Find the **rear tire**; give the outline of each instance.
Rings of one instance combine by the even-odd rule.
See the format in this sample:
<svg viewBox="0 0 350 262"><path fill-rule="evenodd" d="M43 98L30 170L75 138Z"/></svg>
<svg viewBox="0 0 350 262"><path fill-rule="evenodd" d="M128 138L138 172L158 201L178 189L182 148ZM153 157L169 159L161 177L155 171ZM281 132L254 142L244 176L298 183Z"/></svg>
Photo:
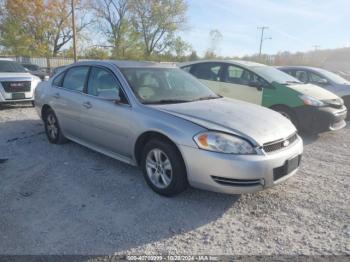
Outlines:
<svg viewBox="0 0 350 262"><path fill-rule="evenodd" d="M69 141L64 137L64 136L61 131L58 120L53 110L51 109L47 109L43 117L44 121L45 131L48 139L50 143L57 144L63 144Z"/></svg>
<svg viewBox="0 0 350 262"><path fill-rule="evenodd" d="M292 122L297 129L299 129L299 125L298 120L294 111L288 107L287 106L283 106L279 105L278 106L274 106L270 109L272 109L277 112L281 114Z"/></svg>
<svg viewBox="0 0 350 262"><path fill-rule="evenodd" d="M152 139L144 147L142 155L141 165L146 182L150 186L152 190L161 195L171 197L183 192L188 186L186 169L184 162L180 153L176 147L167 141L159 139Z"/></svg>

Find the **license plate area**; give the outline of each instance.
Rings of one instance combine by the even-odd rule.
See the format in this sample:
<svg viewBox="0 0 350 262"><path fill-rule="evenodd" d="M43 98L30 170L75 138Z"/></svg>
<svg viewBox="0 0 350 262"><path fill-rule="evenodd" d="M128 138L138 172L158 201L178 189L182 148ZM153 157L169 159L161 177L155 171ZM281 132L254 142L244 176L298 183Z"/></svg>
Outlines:
<svg viewBox="0 0 350 262"><path fill-rule="evenodd" d="M275 181L289 174L298 168L300 164L301 160L301 155L298 155L286 161L284 165L280 167L274 169L273 172L274 181Z"/></svg>
<svg viewBox="0 0 350 262"><path fill-rule="evenodd" d="M12 93L12 99L14 100L25 99L25 93Z"/></svg>

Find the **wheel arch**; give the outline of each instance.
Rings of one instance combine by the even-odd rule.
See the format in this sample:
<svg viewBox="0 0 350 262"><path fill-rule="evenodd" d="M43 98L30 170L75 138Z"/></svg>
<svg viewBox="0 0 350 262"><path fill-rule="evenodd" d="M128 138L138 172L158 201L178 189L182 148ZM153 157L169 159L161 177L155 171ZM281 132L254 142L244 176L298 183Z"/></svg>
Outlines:
<svg viewBox="0 0 350 262"><path fill-rule="evenodd" d="M185 164L185 162L182 156L182 154L175 142L167 136L160 132L156 131L147 131L139 135L139 136L136 140L134 147L134 155L135 161L137 165L140 165L142 156L142 153L143 149L147 142L153 139L157 139L168 142L169 143L174 146L180 155Z"/></svg>
<svg viewBox="0 0 350 262"><path fill-rule="evenodd" d="M297 128L298 126L299 128L300 121L297 114L293 108L287 105L283 104L276 104L269 107L269 108L275 111L278 111L278 109L282 109L282 110L284 109L292 113L293 114L292 116L296 122L292 124L295 124Z"/></svg>

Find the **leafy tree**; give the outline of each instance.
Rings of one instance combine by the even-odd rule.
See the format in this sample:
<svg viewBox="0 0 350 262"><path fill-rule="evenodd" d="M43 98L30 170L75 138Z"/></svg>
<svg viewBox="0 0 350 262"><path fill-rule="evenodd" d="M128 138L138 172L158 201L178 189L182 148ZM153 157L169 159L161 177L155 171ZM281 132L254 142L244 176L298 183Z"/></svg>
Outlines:
<svg viewBox="0 0 350 262"><path fill-rule="evenodd" d="M112 57L119 58L127 56L128 50L136 50L136 45L138 41L138 37L133 29L130 25L130 20L129 9L127 4L127 0L96 0L92 6L95 14L96 14L100 22L99 28L100 28L106 37L112 49Z"/></svg>
<svg viewBox="0 0 350 262"><path fill-rule="evenodd" d="M85 50L83 54L83 57L91 59L101 59L103 60L109 58L109 53L103 48L93 47Z"/></svg>
<svg viewBox="0 0 350 262"><path fill-rule="evenodd" d="M217 57L217 53L220 42L221 41L223 37L220 31L216 29L215 30L211 30L209 33L210 45L208 49L205 54L205 58L207 59L211 59Z"/></svg>
<svg viewBox="0 0 350 262"><path fill-rule="evenodd" d="M70 0L3 0L0 15L0 45L4 46L11 54L26 56L55 56L72 40L71 13ZM77 28L77 33L81 32L90 22L84 22L85 15L81 13ZM76 7L77 11L85 9L83 0L76 1Z"/></svg>
<svg viewBox="0 0 350 262"><path fill-rule="evenodd" d="M167 50L172 44L174 40L174 34L185 27L186 21L186 16L187 6L184 0L129 0L128 5L130 9L132 19L135 30L140 34L143 43L144 53L146 58L154 54L160 53Z"/></svg>

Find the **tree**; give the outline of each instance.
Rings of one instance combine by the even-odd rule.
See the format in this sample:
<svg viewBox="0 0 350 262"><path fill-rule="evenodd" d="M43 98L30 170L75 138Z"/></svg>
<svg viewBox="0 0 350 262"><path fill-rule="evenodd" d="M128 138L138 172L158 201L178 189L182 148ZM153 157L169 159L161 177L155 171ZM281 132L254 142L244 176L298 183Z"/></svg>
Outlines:
<svg viewBox="0 0 350 262"><path fill-rule="evenodd" d="M174 50L176 56L181 60L186 54L188 52L191 50L191 45L181 39L181 37L176 37L171 44L171 50Z"/></svg>
<svg viewBox="0 0 350 262"><path fill-rule="evenodd" d="M148 57L156 53L161 53L171 46L174 40L174 34L185 26L186 22L186 14L187 6L184 0L129 0L128 4L131 14L133 24L135 29L139 34L142 39L145 57Z"/></svg>
<svg viewBox="0 0 350 262"><path fill-rule="evenodd" d="M90 59L107 59L109 57L108 50L107 52L104 48L92 47L87 49L86 49L83 54L83 57Z"/></svg>
<svg viewBox="0 0 350 262"><path fill-rule="evenodd" d="M221 41L223 37L220 31L216 29L215 30L211 30L209 33L210 45L208 49L205 54L205 58L210 59L217 57L217 50Z"/></svg>
<svg viewBox="0 0 350 262"><path fill-rule="evenodd" d="M100 27L102 31L111 45L112 51L113 56L117 58L119 57L123 57L126 55L127 49L131 47L135 41L132 42L128 40L134 38L132 34L132 29L129 24L129 16L128 9L127 0L98 0L93 4L93 8L100 22L101 22Z"/></svg>
<svg viewBox="0 0 350 262"><path fill-rule="evenodd" d="M70 0L3 0L0 15L0 44L10 53L15 55L30 56L55 56L72 40L71 15ZM84 22L85 14L81 12L80 18L78 22L77 31L79 34L90 22ZM81 0L76 2L76 7L77 11L85 9L84 5L86 0Z"/></svg>

